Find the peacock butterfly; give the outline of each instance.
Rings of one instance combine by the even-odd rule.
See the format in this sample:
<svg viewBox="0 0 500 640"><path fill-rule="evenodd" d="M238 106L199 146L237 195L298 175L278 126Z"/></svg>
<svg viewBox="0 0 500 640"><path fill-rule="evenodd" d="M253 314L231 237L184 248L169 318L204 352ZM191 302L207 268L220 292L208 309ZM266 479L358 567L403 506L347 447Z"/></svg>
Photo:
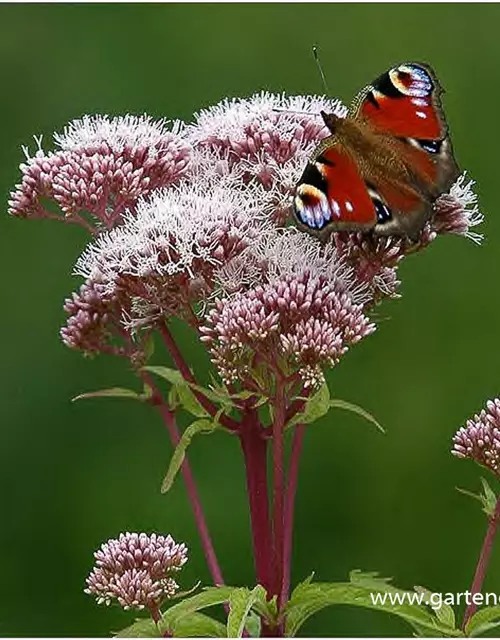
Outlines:
<svg viewBox="0 0 500 640"><path fill-rule="evenodd" d="M454 157L440 98L442 90L431 66L418 63L405 63L390 69L359 93L345 118L321 112L324 122L332 134L322 141L312 155L296 188L293 208L299 226L320 237L326 237L333 231L347 230L352 231L373 230L374 234L406 236L416 241L425 223L432 216L434 201L449 189L460 173Z"/></svg>

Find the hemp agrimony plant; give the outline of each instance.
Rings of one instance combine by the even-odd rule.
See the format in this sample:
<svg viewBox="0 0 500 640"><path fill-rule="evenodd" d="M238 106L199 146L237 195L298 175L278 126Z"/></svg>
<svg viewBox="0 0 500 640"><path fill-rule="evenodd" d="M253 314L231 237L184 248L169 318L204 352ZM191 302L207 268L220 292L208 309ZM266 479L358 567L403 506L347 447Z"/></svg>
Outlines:
<svg viewBox="0 0 500 640"><path fill-rule="evenodd" d="M343 604L382 609L405 619L417 635L459 635L451 607L435 611L423 604L404 604L394 608L374 604L369 594L380 592L404 593L373 574L354 572L345 583L316 583L310 578L292 588L290 574L294 507L302 443L309 425L335 407L356 412L379 427L375 419L360 407L331 396L325 380L325 370L337 366L350 349L376 331L372 311L386 298L399 296L398 264L409 254L416 254L447 232L481 241L473 229L482 220L470 182L463 176L435 204L435 213L416 244L401 238L379 238L353 233L334 233L325 245L288 224L289 203L308 156L328 133L319 115L322 110L343 117L346 111L339 101L307 96L288 97L263 93L248 99L225 101L196 115L192 123L154 121L148 117L85 116L54 136L55 150L45 152L37 139L38 150L21 165L22 179L11 195L8 211L15 217L56 219L81 225L90 233L89 244L73 270L84 282L65 302L67 321L60 334L65 344L85 355L114 354L134 369L140 387L138 391L113 387L79 397L117 396L147 403L161 414L174 448L161 490L167 492L179 473L185 483L214 586L179 592L180 572L188 557L187 547L166 534L126 533L101 545L85 590L99 601L144 613L120 636L294 636L308 617L328 605ZM197 434L217 431L230 433L243 452L254 555L255 584L242 586L226 585L203 512L186 452ZM498 472L500 409L498 400L455 437L454 453L475 458ZM214 366L210 386L201 386L195 364L187 361L171 329L171 319L178 318L192 329L192 339L202 341ZM187 411L194 419L182 433L176 425L178 413ZM225 607L225 623L211 617L205 610L218 604ZM158 361L153 346L161 340L172 361ZM467 612L468 630L475 619L474 611Z"/></svg>

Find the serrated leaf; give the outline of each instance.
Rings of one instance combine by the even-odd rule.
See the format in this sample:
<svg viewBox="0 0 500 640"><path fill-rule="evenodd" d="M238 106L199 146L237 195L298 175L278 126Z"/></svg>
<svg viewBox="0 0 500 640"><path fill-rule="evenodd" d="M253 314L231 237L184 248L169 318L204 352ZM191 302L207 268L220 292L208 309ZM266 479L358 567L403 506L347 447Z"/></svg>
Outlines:
<svg viewBox="0 0 500 640"><path fill-rule="evenodd" d="M144 396L132 390L124 388L116 387L105 389L84 393L77 396L72 399L73 402L83 399L87 399L99 397L111 397L132 399L141 401L144 400Z"/></svg>
<svg viewBox="0 0 500 640"><path fill-rule="evenodd" d="M131 625L123 629L114 635L114 637L133 638L141 638L162 637L162 634L155 623L151 618L138 619Z"/></svg>
<svg viewBox="0 0 500 640"><path fill-rule="evenodd" d="M229 612L227 626L227 633L228 637L242 637L247 618L253 606L259 597L259 591L261 596L263 591L265 598L265 591L262 586L258 585L251 591L246 588L237 588L233 590L229 600Z"/></svg>
<svg viewBox="0 0 500 640"><path fill-rule="evenodd" d="M202 433L208 434L212 432L218 427L217 422L205 419L200 419L192 423L183 433L175 449L171 459L167 473L162 483L161 492L165 493L170 489L177 474L184 460L186 450L195 435Z"/></svg>
<svg viewBox="0 0 500 640"><path fill-rule="evenodd" d="M199 611L206 608L227 602L235 588L226 586L220 586L218 587L210 587L206 588L200 593L185 599L169 608L164 614L161 623L161 627L164 632L172 632L181 619L186 616L190 616Z"/></svg>
<svg viewBox="0 0 500 640"><path fill-rule="evenodd" d="M465 628L466 636L471 637L477 637L499 626L500 626L500 607L498 604L497 606L485 607L475 612L469 620Z"/></svg>
<svg viewBox="0 0 500 640"><path fill-rule="evenodd" d="M304 409L293 417L289 422L288 426L299 423L308 424L320 418L327 413L330 407L330 390L325 382L318 391L311 397L306 399Z"/></svg>
<svg viewBox="0 0 500 640"><path fill-rule="evenodd" d="M439 621L452 628L455 628L456 624L456 619L454 609L449 605L443 602L441 594L437 594L439 597L439 607L432 607L432 600L434 593L424 587L419 586L415 586L414 589L416 593L420 593L426 596L427 600L430 604L428 605L431 607Z"/></svg>
<svg viewBox="0 0 500 640"><path fill-rule="evenodd" d="M225 625L207 615L199 613L192 613L179 619L171 628L171 634L175 637L181 638L190 637L226 637L227 634ZM162 632L169 630L162 619L159 624L159 627Z"/></svg>
<svg viewBox="0 0 500 640"><path fill-rule="evenodd" d="M339 399L334 399L330 401L330 408L338 408L346 410L356 414L362 417L374 425L377 429L383 433L385 433L384 429L374 416L367 411L361 407L355 404Z"/></svg>
<svg viewBox="0 0 500 640"><path fill-rule="evenodd" d="M417 594L396 589L380 578L373 574L363 574L359 573L354 576L354 582L344 583L318 583L302 584L293 592L290 600L285 608L285 632L287 636L295 636L299 629L309 617L326 607L342 604L356 606L381 611L395 615L404 620L414 628L436 636L451 637L463 637L463 633L440 622L434 614L423 605L409 603L406 599L409 595L416 599ZM380 599L396 593L400 595L401 603L384 601Z"/></svg>

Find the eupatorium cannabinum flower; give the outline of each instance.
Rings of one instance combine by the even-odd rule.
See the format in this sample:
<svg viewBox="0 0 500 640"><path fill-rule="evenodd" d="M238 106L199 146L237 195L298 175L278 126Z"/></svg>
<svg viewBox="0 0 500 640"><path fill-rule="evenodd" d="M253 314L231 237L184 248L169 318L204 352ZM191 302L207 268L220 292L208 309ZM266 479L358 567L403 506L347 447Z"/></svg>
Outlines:
<svg viewBox="0 0 500 640"><path fill-rule="evenodd" d="M458 457L471 459L488 468L499 477L500 473L500 399L496 398L486 403L486 407L467 421L466 426L459 429L453 438L453 446L452 453Z"/></svg>
<svg viewBox="0 0 500 640"><path fill-rule="evenodd" d="M183 544L177 544L170 535L128 533L120 534L118 539L109 539L95 554L95 566L86 581L87 585L85 592L95 596L99 604L104 603L108 605L115 599L126 610L131 608L157 610L165 598L171 598L178 591L178 586L171 575L177 573L187 561L187 547Z"/></svg>
<svg viewBox="0 0 500 640"><path fill-rule="evenodd" d="M56 140L61 150L45 155L41 150L22 167L23 179L11 198L10 213L21 216L53 216L41 201L52 198L71 219L81 221L81 208L91 212L109 231L99 234L77 263L76 273L86 278L83 288L65 303L69 322L61 333L66 344L87 352L132 350L140 328L152 328L173 314L184 318L201 331L223 378L234 380L262 362L263 355L277 357L288 372L298 372L309 385L321 380L321 367L334 365L349 346L374 330L365 313L381 298L398 294L397 267L404 256L426 246L440 233L456 233L480 240L470 229L482 221L471 186L463 177L436 202L435 215L428 223L417 246L401 238L373 238L365 234L334 233L326 246L300 232L284 229L294 189L307 160L318 143L329 134L320 115L321 109L343 117L347 110L338 100L309 96L291 97L262 93L247 99L226 100L197 114L193 123L183 127L177 123L169 132L163 122L156 123L148 118L114 118L88 117L71 124Z"/></svg>
<svg viewBox="0 0 500 640"><path fill-rule="evenodd" d="M9 213L22 217L60 217L45 206L44 200L52 200L57 204L67 220L80 223L90 229L98 222L108 229L119 221L125 209L133 211L136 199L160 187L176 183L185 171L190 155L189 145L180 135L181 127L179 123L174 123L169 131L166 121L154 121L146 116L139 117L129 116L114 118L103 116L86 116L69 124L62 134L56 134L53 138L59 147L59 151L46 153L40 147L34 156L30 157L26 148L27 161L21 165L22 181L11 194L9 202ZM93 219L85 218L85 212L91 213Z"/></svg>

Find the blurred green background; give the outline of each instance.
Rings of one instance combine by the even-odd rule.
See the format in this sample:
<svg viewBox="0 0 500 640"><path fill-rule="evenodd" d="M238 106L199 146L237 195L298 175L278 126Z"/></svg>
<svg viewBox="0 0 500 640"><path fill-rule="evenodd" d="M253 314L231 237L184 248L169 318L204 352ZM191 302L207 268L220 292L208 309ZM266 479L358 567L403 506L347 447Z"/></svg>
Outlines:
<svg viewBox="0 0 500 640"><path fill-rule="evenodd" d="M500 341L497 326L500 219L497 215L499 128L500 6L447 4L257 5L10 5L0 5L0 135L0 195L4 204L18 177L22 143L34 146L31 135L44 133L46 149L52 132L85 113L139 113L188 119L194 111L227 97L248 95L260 90L291 93L323 93L310 48L317 43L333 96L349 101L358 89L391 65L408 59L432 63L447 91L445 105L459 162L475 180L486 217L482 249L459 237L442 237L428 250L405 261L401 269L403 298L384 305L379 331L353 350L330 376L331 387L339 397L361 404L380 420L388 432L383 437L357 417L336 411L310 429L305 443L297 505L293 579L299 581L315 570L318 580L344 580L351 569L378 570L404 587L422 585L439 592L459 592L469 588L486 523L477 503L456 492L455 486L478 490L480 471L472 462L455 460L449 453L451 436L459 425L498 392ZM181 578L183 586L210 581L181 481L165 497L158 490L172 449L159 419L150 408L113 399L70 403L77 393L109 386L135 384L130 372L112 358L85 359L63 346L58 337L64 297L79 285L70 270L88 238L80 228L44 221L22 221L0 217L2 372L0 414L0 636L102 636L129 623L134 616L97 606L83 591L84 580L92 565L92 553L104 540L126 530L169 532L189 544L191 559ZM197 440L189 453L227 582L251 585L253 578L241 456L235 439L218 435ZM411 635L407 627L387 615L346 608L326 610L302 628L306 635ZM500 592L500 552L495 550L484 591ZM186 334L180 334L198 372L206 370L206 358Z"/></svg>

